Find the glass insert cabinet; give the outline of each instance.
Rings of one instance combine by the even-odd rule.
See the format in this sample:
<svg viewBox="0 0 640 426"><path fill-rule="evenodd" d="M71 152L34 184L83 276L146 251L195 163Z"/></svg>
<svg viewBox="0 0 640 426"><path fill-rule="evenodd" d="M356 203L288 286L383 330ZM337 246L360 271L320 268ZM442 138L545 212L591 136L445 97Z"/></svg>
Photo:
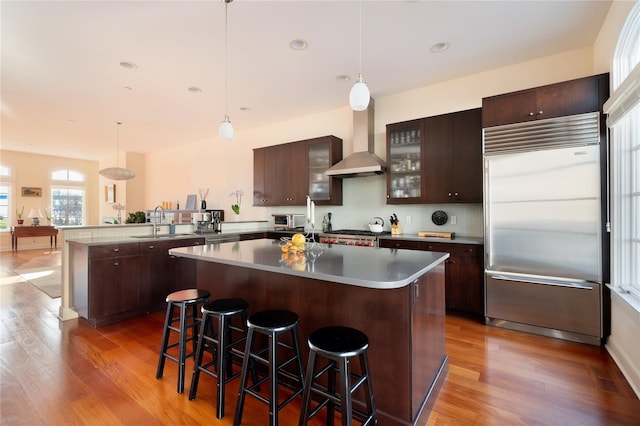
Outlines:
<svg viewBox="0 0 640 426"><path fill-rule="evenodd" d="M424 131L421 119L387 125L387 184L388 190L387 199L401 204L403 200L409 203L421 199L424 193L422 178L423 155L422 142Z"/></svg>

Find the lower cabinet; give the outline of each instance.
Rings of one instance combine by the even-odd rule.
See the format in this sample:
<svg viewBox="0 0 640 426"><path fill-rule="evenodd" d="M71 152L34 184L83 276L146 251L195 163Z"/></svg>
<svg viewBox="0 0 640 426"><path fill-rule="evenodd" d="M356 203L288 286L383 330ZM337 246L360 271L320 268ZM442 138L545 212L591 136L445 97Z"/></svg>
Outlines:
<svg viewBox="0 0 640 426"><path fill-rule="evenodd" d="M483 259L484 247L480 245L407 240L402 241L398 240L380 239L380 246L389 248L408 249L443 252L449 253L450 257L445 262L445 291L446 309L450 311L456 311L480 316L484 315L484 264Z"/></svg>
<svg viewBox="0 0 640 426"><path fill-rule="evenodd" d="M87 319L94 326L105 325L163 308L167 294L174 291L195 286L196 280L195 261L169 255L168 250L177 247L204 244L204 238L185 239L111 244L92 246L71 242L70 247L70 278L73 297L73 306L80 316Z"/></svg>

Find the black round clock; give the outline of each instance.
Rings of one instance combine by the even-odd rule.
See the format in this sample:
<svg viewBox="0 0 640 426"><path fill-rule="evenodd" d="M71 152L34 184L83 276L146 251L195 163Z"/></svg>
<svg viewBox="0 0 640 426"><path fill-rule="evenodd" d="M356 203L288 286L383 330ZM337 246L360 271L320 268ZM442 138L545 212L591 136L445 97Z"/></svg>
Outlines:
<svg viewBox="0 0 640 426"><path fill-rule="evenodd" d="M443 211L439 210L433 213L431 218L433 223L437 225L443 225L447 222L448 218L447 214Z"/></svg>

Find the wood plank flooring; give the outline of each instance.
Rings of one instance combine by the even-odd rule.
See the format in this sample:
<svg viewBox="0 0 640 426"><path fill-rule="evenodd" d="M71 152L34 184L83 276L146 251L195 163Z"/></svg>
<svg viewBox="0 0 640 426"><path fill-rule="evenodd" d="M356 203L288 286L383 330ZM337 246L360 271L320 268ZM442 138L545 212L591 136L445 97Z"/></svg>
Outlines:
<svg viewBox="0 0 640 426"><path fill-rule="evenodd" d="M73 424L106 425L199 424L232 425L238 381L229 383L225 419L215 419L215 388L213 379L202 374L197 399L188 401L189 373L184 394L176 394L176 364L168 361L162 381L154 379L164 313L160 312L94 330L83 319L58 322L59 299L52 299L14 274L16 268L54 265L60 261L60 251L31 250L0 254L0 425L50 425ZM447 316L447 352L450 358L450 372L426 425L640 425L640 403L605 349L487 326L467 318ZM243 425L268 425L268 408L248 396L243 417ZM281 411L281 426L298 424L299 399Z"/></svg>

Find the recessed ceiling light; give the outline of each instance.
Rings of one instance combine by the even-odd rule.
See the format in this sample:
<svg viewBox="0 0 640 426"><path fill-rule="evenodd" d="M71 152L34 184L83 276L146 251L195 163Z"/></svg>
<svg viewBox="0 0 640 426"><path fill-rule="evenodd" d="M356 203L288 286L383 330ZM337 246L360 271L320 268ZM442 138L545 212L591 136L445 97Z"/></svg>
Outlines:
<svg viewBox="0 0 640 426"><path fill-rule="evenodd" d="M250 111L251 109L250 107L244 106L239 108L241 112L242 111Z"/></svg>
<svg viewBox="0 0 640 426"><path fill-rule="evenodd" d="M198 87L194 86L192 86L188 88L188 91L194 93L198 93L202 92L202 89Z"/></svg>
<svg viewBox="0 0 640 426"><path fill-rule="evenodd" d="M339 75L334 79L338 82L346 82L350 81L351 77L348 75Z"/></svg>
<svg viewBox="0 0 640 426"><path fill-rule="evenodd" d="M120 66L127 69L136 69L137 67L137 65L131 62L125 61L123 61L119 63Z"/></svg>
<svg viewBox="0 0 640 426"><path fill-rule="evenodd" d="M439 43L433 44L430 49L431 52L434 53L440 53L445 51L449 48L449 44L445 42L441 42Z"/></svg>
<svg viewBox="0 0 640 426"><path fill-rule="evenodd" d="M127 90L133 90L132 87L128 86L124 86L124 89Z"/></svg>
<svg viewBox="0 0 640 426"><path fill-rule="evenodd" d="M296 50L304 50L308 47L308 43L304 40L300 39L294 39L289 42L289 45L291 49Z"/></svg>

